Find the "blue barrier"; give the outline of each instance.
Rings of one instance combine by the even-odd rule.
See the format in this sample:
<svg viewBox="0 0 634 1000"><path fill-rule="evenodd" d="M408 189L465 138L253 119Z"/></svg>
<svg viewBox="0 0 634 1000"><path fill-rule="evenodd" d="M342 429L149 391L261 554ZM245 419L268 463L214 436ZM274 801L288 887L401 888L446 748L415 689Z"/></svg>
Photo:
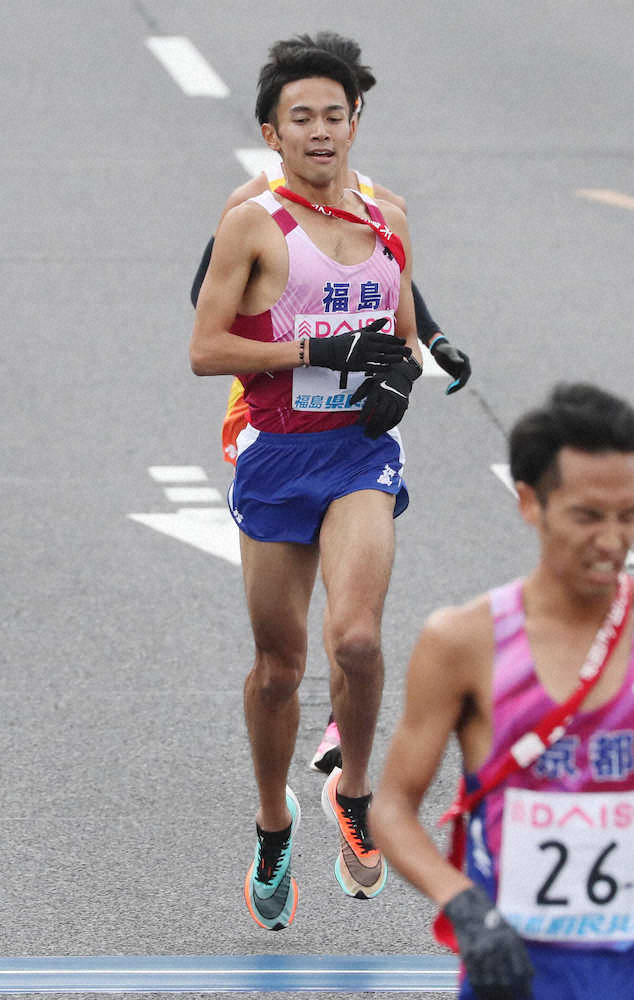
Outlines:
<svg viewBox="0 0 634 1000"><path fill-rule="evenodd" d="M431 955L410 956L282 955L251 955L247 956L133 956L0 958L0 993L7 993L164 992L289 992L293 991L362 992L438 992L457 993L457 963L453 958Z"/></svg>

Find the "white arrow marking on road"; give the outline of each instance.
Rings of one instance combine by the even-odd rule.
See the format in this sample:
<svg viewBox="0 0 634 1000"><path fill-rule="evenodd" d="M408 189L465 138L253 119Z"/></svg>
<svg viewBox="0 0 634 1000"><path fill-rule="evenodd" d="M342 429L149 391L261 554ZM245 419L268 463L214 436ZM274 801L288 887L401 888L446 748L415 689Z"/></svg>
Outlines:
<svg viewBox="0 0 634 1000"><path fill-rule="evenodd" d="M494 464L490 466L491 470L496 476L515 497L517 497L517 493L510 473L510 466L507 464Z"/></svg>
<svg viewBox="0 0 634 1000"><path fill-rule="evenodd" d="M167 499L172 502L176 503L209 502L222 502L223 499L220 491L213 487L166 487L164 491Z"/></svg>
<svg viewBox="0 0 634 1000"><path fill-rule="evenodd" d="M251 177L255 177L263 171L277 168L280 162L280 158L278 153L263 145L262 147L244 148L239 148L235 150L236 157L241 165Z"/></svg>
<svg viewBox="0 0 634 1000"><path fill-rule="evenodd" d="M135 514L126 515L131 519L164 534L191 545L209 554L226 560L234 565L241 565L238 529L227 509L219 508L182 508L174 513Z"/></svg>
<svg viewBox="0 0 634 1000"><path fill-rule="evenodd" d="M184 92L188 96L204 96L218 98L227 98L230 93L229 89L188 38L183 36L159 36L146 39L146 45Z"/></svg>
<svg viewBox="0 0 634 1000"><path fill-rule="evenodd" d="M206 482L208 477L201 466L150 466L148 471L152 479L159 482L172 483L183 483Z"/></svg>
<svg viewBox="0 0 634 1000"><path fill-rule="evenodd" d="M634 197L629 196L620 192L608 189L578 189L575 193L579 197L622 208L634 210Z"/></svg>

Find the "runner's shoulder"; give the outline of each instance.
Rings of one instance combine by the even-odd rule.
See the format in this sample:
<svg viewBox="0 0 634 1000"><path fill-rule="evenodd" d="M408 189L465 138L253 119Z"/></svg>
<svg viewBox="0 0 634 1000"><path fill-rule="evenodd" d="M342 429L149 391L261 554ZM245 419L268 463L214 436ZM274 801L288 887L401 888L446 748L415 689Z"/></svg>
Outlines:
<svg viewBox="0 0 634 1000"><path fill-rule="evenodd" d="M376 202L388 226L393 230L400 235L408 232L407 220L404 212L395 203L377 197Z"/></svg>
<svg viewBox="0 0 634 1000"><path fill-rule="evenodd" d="M229 246L238 254L245 253L252 256L257 255L271 245L275 225L269 213L260 205L252 201L246 200L241 202L228 210L224 215L219 226L214 247L214 255L218 251L222 252L222 248Z"/></svg>
<svg viewBox="0 0 634 1000"><path fill-rule="evenodd" d="M431 613L424 626L423 634L438 647L439 652L444 653L455 662L456 657L468 660L475 658L481 652L490 651L493 633L493 625L489 598L488 594L483 594L461 605L442 607Z"/></svg>
<svg viewBox="0 0 634 1000"><path fill-rule="evenodd" d="M406 200L401 196L393 192L388 188L380 184L376 183L374 185L374 196L377 201L386 201L397 206L406 216L407 212Z"/></svg>

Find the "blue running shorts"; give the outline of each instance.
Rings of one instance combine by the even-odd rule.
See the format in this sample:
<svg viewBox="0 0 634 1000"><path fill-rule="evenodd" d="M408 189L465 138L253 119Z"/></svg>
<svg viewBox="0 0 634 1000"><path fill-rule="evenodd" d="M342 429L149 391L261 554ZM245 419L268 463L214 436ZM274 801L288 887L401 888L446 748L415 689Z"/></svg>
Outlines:
<svg viewBox="0 0 634 1000"><path fill-rule="evenodd" d="M329 431L281 434L259 431L248 425L239 435L235 478L228 491L228 503L231 514L241 530L256 541L312 543L317 540L323 518L330 504L339 497L362 490L373 489L396 495L394 518L407 508L409 497L402 476L405 458L399 433L395 429L375 441L365 436L362 426L354 424Z"/></svg>
<svg viewBox="0 0 634 1000"><path fill-rule="evenodd" d="M526 941L527 952L536 972L533 982L533 1000L595 1000L598 996L602 1000L622 1000L634 996L634 946L626 950L569 948ZM476 996L466 979L460 989L459 1000L476 1000Z"/></svg>

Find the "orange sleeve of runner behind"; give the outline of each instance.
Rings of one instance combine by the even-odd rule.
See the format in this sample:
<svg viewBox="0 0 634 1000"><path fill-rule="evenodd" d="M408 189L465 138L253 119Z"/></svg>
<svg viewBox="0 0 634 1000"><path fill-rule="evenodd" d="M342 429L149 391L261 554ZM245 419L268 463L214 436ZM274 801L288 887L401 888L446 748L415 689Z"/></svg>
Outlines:
<svg viewBox="0 0 634 1000"><path fill-rule="evenodd" d="M222 426L222 440L223 456L225 460L235 466L237 455L237 438L240 432L246 427L249 417L249 409L244 397L243 384L235 377L231 385L225 414Z"/></svg>

